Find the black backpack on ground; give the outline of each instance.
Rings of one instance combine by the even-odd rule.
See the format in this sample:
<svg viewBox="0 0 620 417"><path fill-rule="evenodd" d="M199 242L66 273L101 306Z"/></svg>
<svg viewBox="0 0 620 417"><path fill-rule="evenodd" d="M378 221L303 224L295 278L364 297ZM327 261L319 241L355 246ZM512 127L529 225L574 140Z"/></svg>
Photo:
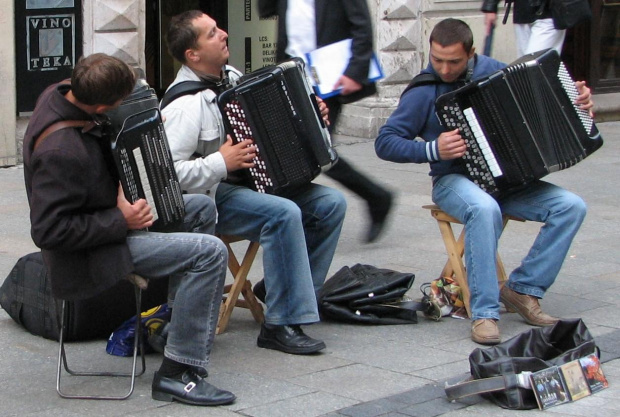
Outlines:
<svg viewBox="0 0 620 417"><path fill-rule="evenodd" d="M0 305L14 321L31 333L48 339L59 340L59 321L61 309L61 302L52 296L50 280L40 252L36 252L24 256L18 260L0 288ZM68 325L66 335L66 341L106 338L121 324L136 313L133 284L126 280L122 280L114 286L93 298L68 302ZM150 280L148 289L142 293L142 311L167 302L167 291L168 281L164 280Z"/></svg>

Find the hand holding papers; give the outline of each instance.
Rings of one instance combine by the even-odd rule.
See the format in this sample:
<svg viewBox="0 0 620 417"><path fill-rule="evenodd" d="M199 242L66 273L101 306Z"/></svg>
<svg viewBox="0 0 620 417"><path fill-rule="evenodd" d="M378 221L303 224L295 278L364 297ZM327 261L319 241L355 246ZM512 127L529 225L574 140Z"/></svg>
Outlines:
<svg viewBox="0 0 620 417"><path fill-rule="evenodd" d="M318 96L322 98L330 97L339 94L341 89L334 90L334 87L346 69L351 56L351 39L347 39L319 48L305 55L312 82ZM384 77L375 54L371 59L368 78L373 82Z"/></svg>

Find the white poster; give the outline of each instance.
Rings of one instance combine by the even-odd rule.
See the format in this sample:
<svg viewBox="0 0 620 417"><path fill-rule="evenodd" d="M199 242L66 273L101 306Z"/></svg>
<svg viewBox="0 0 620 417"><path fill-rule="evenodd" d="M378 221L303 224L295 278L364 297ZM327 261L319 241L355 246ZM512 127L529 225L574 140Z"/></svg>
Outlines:
<svg viewBox="0 0 620 417"><path fill-rule="evenodd" d="M249 73L265 66L276 64L276 54L277 21L275 18L269 19L259 19L257 0L230 0L228 8L228 31L229 37L228 42L230 54L229 64L245 73Z"/></svg>

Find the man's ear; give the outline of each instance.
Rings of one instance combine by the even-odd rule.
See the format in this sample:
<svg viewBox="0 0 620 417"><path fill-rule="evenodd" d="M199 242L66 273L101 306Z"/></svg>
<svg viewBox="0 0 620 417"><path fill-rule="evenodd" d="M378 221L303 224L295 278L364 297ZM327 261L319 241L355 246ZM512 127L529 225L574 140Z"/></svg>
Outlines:
<svg viewBox="0 0 620 417"><path fill-rule="evenodd" d="M468 56L469 60L470 59L474 56L475 52L475 47L472 46L472 47Z"/></svg>
<svg viewBox="0 0 620 417"><path fill-rule="evenodd" d="M199 56L198 55L195 51L191 49L187 49L185 52L185 57L187 62L196 62L199 60Z"/></svg>

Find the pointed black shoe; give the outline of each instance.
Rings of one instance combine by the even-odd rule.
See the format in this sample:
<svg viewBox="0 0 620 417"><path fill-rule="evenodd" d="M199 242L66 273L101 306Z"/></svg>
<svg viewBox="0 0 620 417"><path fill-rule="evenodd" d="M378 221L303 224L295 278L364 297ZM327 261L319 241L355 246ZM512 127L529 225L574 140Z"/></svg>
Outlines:
<svg viewBox="0 0 620 417"><path fill-rule="evenodd" d="M233 402L237 397L231 392L219 389L208 383L202 378L195 373L193 369L188 369L178 378L171 378L162 376L156 371L152 384L152 397L154 400L171 402L176 401L187 404L202 406L213 406L229 404Z"/></svg>
<svg viewBox="0 0 620 417"><path fill-rule="evenodd" d="M253 292L256 298L264 304L265 304L266 294L266 289L264 279L262 279L256 283L253 288Z"/></svg>
<svg viewBox="0 0 620 417"><path fill-rule="evenodd" d="M277 350L287 353L300 355L316 353L326 347L325 343L321 340L313 339L306 335L298 325L271 325L263 323L261 326L261 330L256 343L259 347Z"/></svg>

